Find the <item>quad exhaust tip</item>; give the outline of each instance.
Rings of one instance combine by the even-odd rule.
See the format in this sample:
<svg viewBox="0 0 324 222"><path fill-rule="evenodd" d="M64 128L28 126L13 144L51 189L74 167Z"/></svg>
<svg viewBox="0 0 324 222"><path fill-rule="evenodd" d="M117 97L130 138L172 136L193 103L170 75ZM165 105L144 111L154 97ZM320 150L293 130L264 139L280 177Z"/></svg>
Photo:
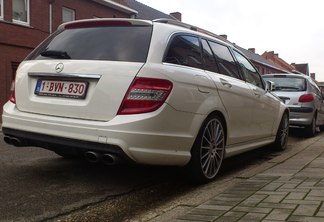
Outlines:
<svg viewBox="0 0 324 222"><path fill-rule="evenodd" d="M110 154L106 153L102 154L92 151L88 151L86 152L85 153L85 157L88 162L94 163L98 163L100 161L107 165L114 165L116 164L118 159L117 158L115 155Z"/></svg>
<svg viewBox="0 0 324 222"><path fill-rule="evenodd" d="M114 155L108 154L103 154L101 158L102 162L107 165L113 165L115 164L117 159L116 158Z"/></svg>
<svg viewBox="0 0 324 222"><path fill-rule="evenodd" d="M15 137L5 136L4 135L4 140L7 144L17 146L15 147L20 147L24 145L21 139Z"/></svg>
<svg viewBox="0 0 324 222"><path fill-rule="evenodd" d="M99 154L95 152L91 151L87 151L85 154L85 157L87 161L93 163L97 163L99 160Z"/></svg>
<svg viewBox="0 0 324 222"><path fill-rule="evenodd" d="M118 158L114 155L106 153L102 154L92 151L88 151L83 155L85 155L85 159L89 162L93 163L97 163L100 161L107 165L114 165L118 162ZM4 136L4 140L7 144L17 146L15 147L20 147L24 145L24 144L21 139L14 137L8 136Z"/></svg>
<svg viewBox="0 0 324 222"><path fill-rule="evenodd" d="M12 145L13 145L11 139L12 138L8 136L4 136L4 140L7 144Z"/></svg>

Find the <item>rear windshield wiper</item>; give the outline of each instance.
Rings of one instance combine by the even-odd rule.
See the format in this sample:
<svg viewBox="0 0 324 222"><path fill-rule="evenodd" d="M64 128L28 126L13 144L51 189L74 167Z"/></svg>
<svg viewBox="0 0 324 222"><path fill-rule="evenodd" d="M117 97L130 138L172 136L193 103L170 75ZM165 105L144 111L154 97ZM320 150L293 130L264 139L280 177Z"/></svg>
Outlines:
<svg viewBox="0 0 324 222"><path fill-rule="evenodd" d="M48 50L46 51L44 51L40 53L42 56L47 57L61 59L71 59L71 58L68 54L68 53L64 51Z"/></svg>

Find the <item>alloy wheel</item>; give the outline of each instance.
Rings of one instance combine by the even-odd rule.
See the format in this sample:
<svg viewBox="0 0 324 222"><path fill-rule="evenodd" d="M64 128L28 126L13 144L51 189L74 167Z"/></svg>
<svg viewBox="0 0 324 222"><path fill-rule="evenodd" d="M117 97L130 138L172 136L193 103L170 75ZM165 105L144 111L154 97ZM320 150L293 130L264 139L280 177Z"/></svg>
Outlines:
<svg viewBox="0 0 324 222"><path fill-rule="evenodd" d="M200 154L200 162L203 173L206 178L211 179L215 177L219 170L224 156L225 140L224 130L221 122L217 119L211 119L207 124L202 135Z"/></svg>

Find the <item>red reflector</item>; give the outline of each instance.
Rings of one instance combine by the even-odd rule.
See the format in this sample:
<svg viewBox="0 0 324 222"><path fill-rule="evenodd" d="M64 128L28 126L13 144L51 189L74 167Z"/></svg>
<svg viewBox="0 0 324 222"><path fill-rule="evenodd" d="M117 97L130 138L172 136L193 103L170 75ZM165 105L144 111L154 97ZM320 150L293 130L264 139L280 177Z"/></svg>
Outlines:
<svg viewBox="0 0 324 222"><path fill-rule="evenodd" d="M314 100L314 96L311 94L305 94L299 97L299 102L303 103L308 102L312 102Z"/></svg>
<svg viewBox="0 0 324 222"><path fill-rule="evenodd" d="M129 88L119 109L118 114L120 115L145 113L154 111L161 107L169 95L173 87L172 83L168 80L163 79L143 78L135 78L135 79Z"/></svg>
<svg viewBox="0 0 324 222"><path fill-rule="evenodd" d="M99 27L110 26L127 26L132 25L132 23L128 21L109 21L105 20L101 21L95 20L97 21L88 21L78 22L70 24L65 25L65 29L83 28Z"/></svg>
<svg viewBox="0 0 324 222"><path fill-rule="evenodd" d="M15 81L12 81L10 92L10 96L9 99L12 103L16 104L15 91Z"/></svg>

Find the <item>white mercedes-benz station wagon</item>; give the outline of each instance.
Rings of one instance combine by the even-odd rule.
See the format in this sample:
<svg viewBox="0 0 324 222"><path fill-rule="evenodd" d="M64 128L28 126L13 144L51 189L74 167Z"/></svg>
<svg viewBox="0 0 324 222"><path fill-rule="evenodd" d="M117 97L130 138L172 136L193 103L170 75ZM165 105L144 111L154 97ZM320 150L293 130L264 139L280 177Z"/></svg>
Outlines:
<svg viewBox="0 0 324 222"><path fill-rule="evenodd" d="M160 165L186 166L194 180L205 182L213 179L217 174L224 158L269 144L277 150L282 150L286 147L288 135L289 112L285 105L270 91L256 69L246 57L232 45L222 41L216 36L183 23L167 20L148 21L131 19L90 19L62 24L57 31L40 44L20 65L17 72L10 100L4 105L2 119L2 129L6 143L18 146L34 146L51 150L64 157L81 157L93 162L101 161L110 164L127 161L143 164Z"/></svg>

